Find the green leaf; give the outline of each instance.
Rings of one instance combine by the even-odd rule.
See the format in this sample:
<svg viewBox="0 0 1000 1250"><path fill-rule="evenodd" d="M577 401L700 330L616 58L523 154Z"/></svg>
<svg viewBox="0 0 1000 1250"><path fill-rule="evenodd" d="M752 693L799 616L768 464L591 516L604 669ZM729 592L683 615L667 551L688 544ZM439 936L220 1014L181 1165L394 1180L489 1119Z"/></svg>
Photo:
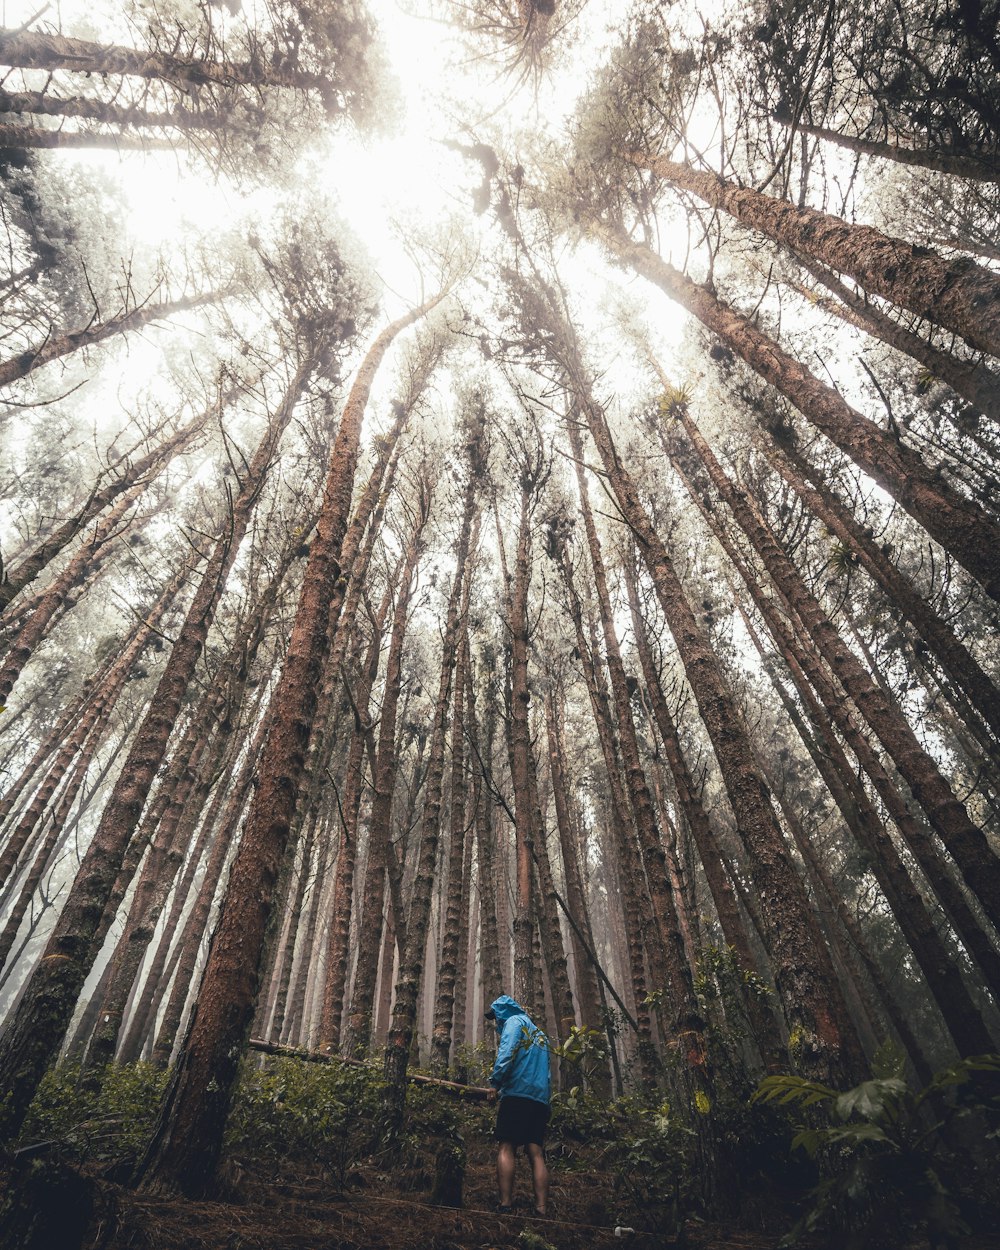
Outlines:
<svg viewBox="0 0 1000 1250"><path fill-rule="evenodd" d="M878 1119L886 1113L887 1105L907 1094L906 1082L899 1078L887 1078L878 1080L867 1081L839 1095L836 1100L835 1108L837 1115L845 1121L855 1114L866 1120Z"/></svg>
<svg viewBox="0 0 1000 1250"><path fill-rule="evenodd" d="M808 1106L837 1097L837 1092L827 1086L788 1074L779 1074L764 1078L751 1098L751 1102L776 1102L783 1104L797 1102L804 1106Z"/></svg>

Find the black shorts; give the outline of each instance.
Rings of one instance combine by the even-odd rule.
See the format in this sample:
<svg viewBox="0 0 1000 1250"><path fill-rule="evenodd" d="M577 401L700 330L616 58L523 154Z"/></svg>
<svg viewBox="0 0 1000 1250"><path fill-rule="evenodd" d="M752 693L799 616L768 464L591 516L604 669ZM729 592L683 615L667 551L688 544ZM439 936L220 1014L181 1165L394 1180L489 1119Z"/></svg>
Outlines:
<svg viewBox="0 0 1000 1250"><path fill-rule="evenodd" d="M537 1100L515 1096L507 1096L500 1099L495 1130L495 1140L521 1146L532 1143L542 1146L550 1113L550 1106Z"/></svg>

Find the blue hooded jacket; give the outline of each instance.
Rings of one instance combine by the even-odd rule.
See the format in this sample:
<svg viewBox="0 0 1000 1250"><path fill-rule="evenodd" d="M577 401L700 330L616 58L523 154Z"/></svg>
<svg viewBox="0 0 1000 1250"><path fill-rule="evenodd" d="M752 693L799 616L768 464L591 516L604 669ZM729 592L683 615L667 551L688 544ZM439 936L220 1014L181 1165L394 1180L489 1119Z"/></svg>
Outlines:
<svg viewBox="0 0 1000 1250"><path fill-rule="evenodd" d="M501 1098L511 1095L530 1099L546 1104L550 1103L551 1085L549 1059L549 1043L545 1034L531 1020L520 1005L508 995L501 995L489 1005L495 1016L500 1036L497 1058L489 1081L499 1092Z"/></svg>

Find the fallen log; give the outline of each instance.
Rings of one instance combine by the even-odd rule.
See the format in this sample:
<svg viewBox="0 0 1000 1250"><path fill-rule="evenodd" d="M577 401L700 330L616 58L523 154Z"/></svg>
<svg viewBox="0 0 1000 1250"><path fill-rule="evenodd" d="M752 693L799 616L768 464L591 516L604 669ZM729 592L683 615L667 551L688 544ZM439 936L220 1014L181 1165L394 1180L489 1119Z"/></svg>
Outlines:
<svg viewBox="0 0 1000 1250"><path fill-rule="evenodd" d="M296 1058L306 1062L331 1063L359 1067L371 1067L366 1061L333 1054L325 1054L265 1041L260 1039L250 1039L248 1045L250 1049L277 1056ZM416 1073L407 1073L407 1080L411 1083L442 1088L458 1094L462 1097L480 1100L487 1100L494 1092L491 1087L478 1087Z"/></svg>

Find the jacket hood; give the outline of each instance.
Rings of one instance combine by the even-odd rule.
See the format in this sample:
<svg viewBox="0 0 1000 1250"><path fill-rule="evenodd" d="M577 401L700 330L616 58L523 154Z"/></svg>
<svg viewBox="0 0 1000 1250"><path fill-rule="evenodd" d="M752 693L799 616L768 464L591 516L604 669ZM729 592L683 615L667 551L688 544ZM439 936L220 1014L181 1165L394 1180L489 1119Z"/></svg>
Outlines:
<svg viewBox="0 0 1000 1250"><path fill-rule="evenodd" d="M503 1023L516 1015L528 1015L522 1006L514 999L508 995L501 995L490 1004L490 1009L494 1012L498 1025Z"/></svg>

